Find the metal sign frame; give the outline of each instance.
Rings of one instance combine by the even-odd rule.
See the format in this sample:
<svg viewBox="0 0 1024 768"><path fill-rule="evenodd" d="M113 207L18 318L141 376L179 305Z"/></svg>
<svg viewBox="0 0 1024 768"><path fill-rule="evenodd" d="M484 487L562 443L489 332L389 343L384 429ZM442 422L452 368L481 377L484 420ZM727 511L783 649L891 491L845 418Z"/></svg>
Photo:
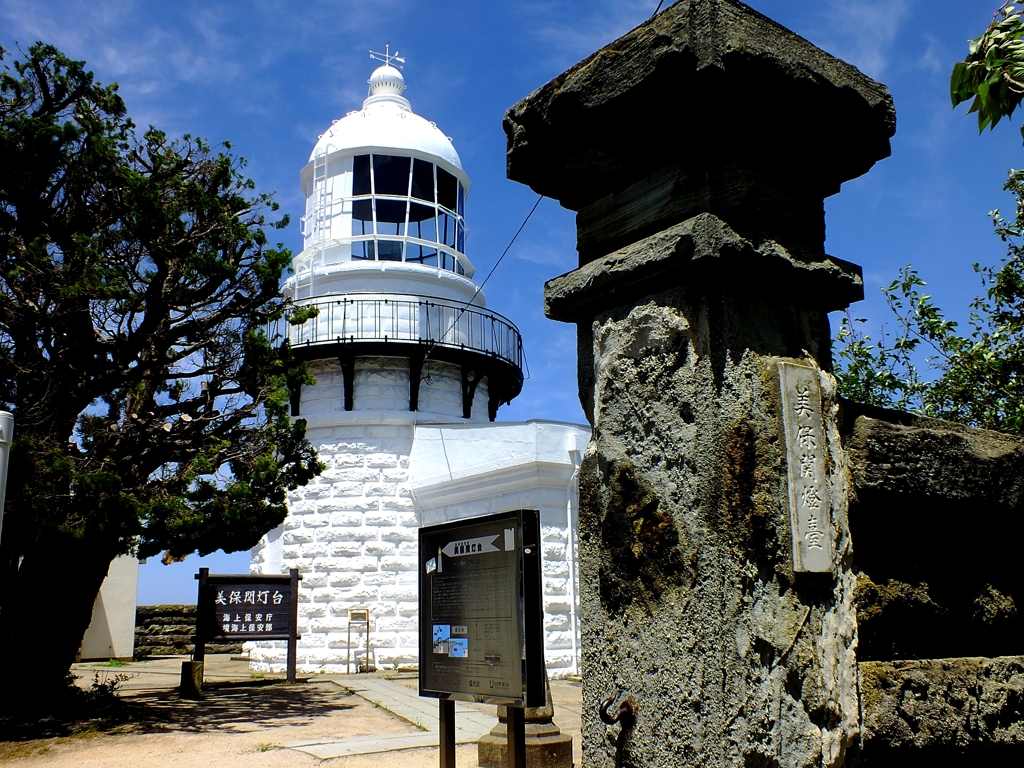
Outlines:
<svg viewBox="0 0 1024 768"><path fill-rule="evenodd" d="M421 528L419 532L419 597L420 635L419 696L506 705L515 708L543 706L545 700L539 511L518 510Z"/></svg>

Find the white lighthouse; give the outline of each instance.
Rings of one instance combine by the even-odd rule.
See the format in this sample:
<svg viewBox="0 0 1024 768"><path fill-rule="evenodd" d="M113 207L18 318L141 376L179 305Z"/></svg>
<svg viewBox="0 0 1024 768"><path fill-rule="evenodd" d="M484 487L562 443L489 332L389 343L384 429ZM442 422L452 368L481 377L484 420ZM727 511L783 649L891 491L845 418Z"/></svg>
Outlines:
<svg viewBox="0 0 1024 768"><path fill-rule="evenodd" d="M519 394L523 385L523 347L515 324L488 309L466 252L465 205L471 182L451 141L431 122L412 112L398 58L386 52L369 80L369 94L361 108L336 121L320 137L299 177L307 201L302 223L303 245L281 290L299 306L315 308L315 315L299 327L282 323L271 332L290 341L295 354L306 360L317 384L292 393L292 416L307 420L308 436L327 468L320 478L289 495L289 518L252 550L252 572L278 574L296 566L302 574L299 608L299 667L308 671L341 671L417 663L417 529L424 524L519 508L541 509L544 532L547 652L553 675L576 672L578 661L575 554L575 469L590 432L586 427L550 422L493 423L499 407ZM254 669L283 668L284 644L262 641L249 648ZM363 622L352 622L353 611L370 613L370 638Z"/></svg>

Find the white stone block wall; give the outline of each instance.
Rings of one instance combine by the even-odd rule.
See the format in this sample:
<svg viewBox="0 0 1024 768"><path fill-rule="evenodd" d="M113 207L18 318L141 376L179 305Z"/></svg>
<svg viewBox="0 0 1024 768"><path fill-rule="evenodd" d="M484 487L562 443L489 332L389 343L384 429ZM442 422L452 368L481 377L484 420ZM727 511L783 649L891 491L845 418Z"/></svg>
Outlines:
<svg viewBox="0 0 1024 768"><path fill-rule="evenodd" d="M415 504L410 464L417 421L471 426L462 418L461 381L458 367L432 362L427 371L431 379L421 383L419 413L408 412L408 364L399 358L356 359L354 411L344 412L340 365L325 361L311 367L319 383L303 389L300 414L310 422L309 436L326 467L322 475L288 495L289 514L283 525L263 538L252 554L251 571L259 573L286 573L292 567L300 570L298 668L307 672L343 672L365 661L366 639L363 625L352 625L352 649L348 649L349 610L369 609L373 667L414 666L418 660L418 601L417 542L419 525L520 508L541 509L544 618L546 658L552 678L576 673L579 640L572 614L579 587L565 550L571 540L567 517L570 466L562 477L548 479L544 488L538 478L528 490L506 494L496 487L487 500L434 511L425 521ZM282 642L247 643L254 671L282 671L286 661L286 644ZM472 421L487 429L489 444L498 435L512 434L517 425L488 424L486 379L476 392ZM446 436L454 455L471 434L456 431Z"/></svg>
<svg viewBox="0 0 1024 768"><path fill-rule="evenodd" d="M308 434L327 469L318 478L288 495L289 514L282 527L268 534L252 552L251 571L259 573L286 573L292 567L300 570L298 666L302 671L346 671L348 661L348 611L369 608L371 616L370 640L374 666L415 664L418 657L416 552L419 523L409 481L409 463L415 420L462 422L461 374L457 367L432 361L425 368L430 380L420 383L420 412L409 412L409 371L407 361L399 358L356 358L353 412L344 411L342 372L336 362L321 361L311 366L318 384L303 388L299 414L311 424ZM286 660L286 645L282 642L249 643L253 668L258 671L282 671ZM352 663L365 660L366 638L362 627L352 626ZM487 421L487 380L482 381L474 398L473 419Z"/></svg>
<svg viewBox="0 0 1024 768"><path fill-rule="evenodd" d="M376 666L415 662L418 653L416 547L418 522L408 482L409 454L412 441L411 425L354 425L335 429L330 442L321 441L317 447L327 468L318 480L289 494L289 514L280 537L280 559L273 557L264 543L253 552L253 569L284 572L293 567L300 570L298 665L303 671L345 671L348 657L348 610L368 608L371 616L371 645ZM284 644L258 643L250 654L258 669L279 668L284 661ZM353 628L352 661L365 659L366 638L362 628Z"/></svg>
<svg viewBox="0 0 1024 768"><path fill-rule="evenodd" d="M542 525L542 581L544 608L545 656L549 677L556 678L579 674L579 622L573 611L578 607L579 584L577 567L571 568L567 556L567 547L575 546L575 542L570 543L572 534L563 523L559 525ZM572 582L570 590L570 569Z"/></svg>

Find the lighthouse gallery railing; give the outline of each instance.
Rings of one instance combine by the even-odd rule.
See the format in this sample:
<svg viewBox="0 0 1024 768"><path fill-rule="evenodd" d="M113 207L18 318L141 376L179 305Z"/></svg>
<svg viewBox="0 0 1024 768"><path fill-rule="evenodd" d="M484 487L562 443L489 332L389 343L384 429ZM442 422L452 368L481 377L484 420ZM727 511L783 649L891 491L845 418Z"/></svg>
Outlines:
<svg viewBox="0 0 1024 768"><path fill-rule="evenodd" d="M293 325L283 319L272 322L267 330L270 340L290 339L292 347L365 342L391 343L415 343L428 347L434 346L471 351L498 358L523 370L523 354L521 336L517 328L504 317L488 310L442 299L392 294L358 294L297 301L296 307L315 307L318 314L300 325Z"/></svg>

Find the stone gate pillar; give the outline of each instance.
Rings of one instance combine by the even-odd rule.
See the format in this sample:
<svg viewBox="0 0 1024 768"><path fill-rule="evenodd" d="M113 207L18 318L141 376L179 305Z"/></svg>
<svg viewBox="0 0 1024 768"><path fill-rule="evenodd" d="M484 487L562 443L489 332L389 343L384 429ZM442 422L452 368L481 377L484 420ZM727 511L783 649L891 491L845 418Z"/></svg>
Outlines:
<svg viewBox="0 0 1024 768"><path fill-rule="evenodd" d="M856 641L845 463L837 429L837 394L831 370L828 313L862 297L860 269L824 253L824 199L887 155L896 120L887 89L742 4L728 0L679 2L533 93L507 112L508 175L577 212L579 268L546 284L547 316L578 325L580 397L595 432L581 472L580 539L584 697L583 766L841 766L858 735ZM601 702L610 696L613 711L626 696L636 702L636 718L608 726L599 717Z"/></svg>

